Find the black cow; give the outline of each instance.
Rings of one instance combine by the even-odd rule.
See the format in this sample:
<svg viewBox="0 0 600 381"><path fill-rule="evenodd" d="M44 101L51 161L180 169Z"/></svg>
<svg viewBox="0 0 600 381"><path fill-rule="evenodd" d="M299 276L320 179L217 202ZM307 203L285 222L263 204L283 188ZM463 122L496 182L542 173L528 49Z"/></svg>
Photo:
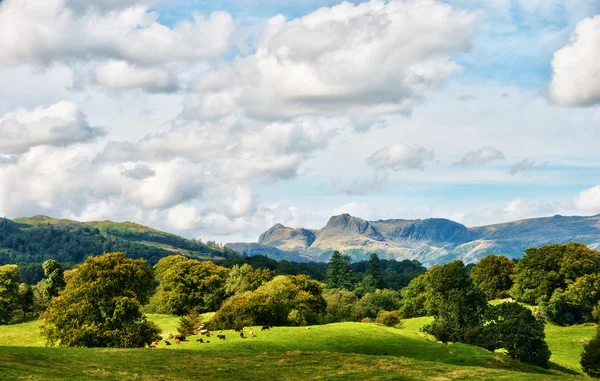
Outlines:
<svg viewBox="0 0 600 381"><path fill-rule="evenodd" d="M217 335L217 337L221 340L225 340L226 336L224 335Z"/></svg>

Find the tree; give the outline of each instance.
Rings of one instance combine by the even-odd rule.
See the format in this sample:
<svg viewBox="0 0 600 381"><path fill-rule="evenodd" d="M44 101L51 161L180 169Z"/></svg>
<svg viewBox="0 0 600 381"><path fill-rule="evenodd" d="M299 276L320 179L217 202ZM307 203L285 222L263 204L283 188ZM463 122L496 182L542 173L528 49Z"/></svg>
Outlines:
<svg viewBox="0 0 600 381"><path fill-rule="evenodd" d="M517 303L504 303L496 306L489 306L485 314L483 328L483 343L479 343L488 350L505 349L509 357L538 366L547 368L551 353L545 341L544 323L533 316L531 310Z"/></svg>
<svg viewBox="0 0 600 381"><path fill-rule="evenodd" d="M594 274L600 272L600 252L593 250L582 244L573 242L566 244L558 244L548 245L538 248L527 249L525 255L519 261L516 267L517 271L514 277L514 283L511 293L517 300L531 304L537 303L544 297L549 299L556 289L566 289L568 285L574 282L579 278L587 274Z"/></svg>
<svg viewBox="0 0 600 381"><path fill-rule="evenodd" d="M244 264L241 266L235 264L230 271L225 284L225 291L229 296L248 291L253 291L273 278L273 271L266 269L254 269L250 264Z"/></svg>
<svg viewBox="0 0 600 381"><path fill-rule="evenodd" d="M584 346L582 355L580 363L585 373L594 378L600 378L600 328L599 326L596 336L589 342Z"/></svg>
<svg viewBox="0 0 600 381"><path fill-rule="evenodd" d="M34 310L34 292L32 286L22 283L18 287L18 304L19 308L23 314L23 320L27 319L27 313L32 313Z"/></svg>
<svg viewBox="0 0 600 381"><path fill-rule="evenodd" d="M55 345L75 347L142 347L153 342L160 330L140 312L141 305L148 302L152 289L153 275L145 260L141 259L136 260L127 258L124 253L110 253L96 257L89 257L69 274L66 287L58 296L53 298L42 315L45 322L41 330L49 345Z"/></svg>
<svg viewBox="0 0 600 381"><path fill-rule="evenodd" d="M374 282L376 288L380 289L383 288L383 276L380 265L380 260L376 253L372 253L369 260L367 270L365 274L367 276L371 276Z"/></svg>
<svg viewBox="0 0 600 381"><path fill-rule="evenodd" d="M19 296L19 285L20 283L19 270L17 265L5 265L0 267L0 324L6 324L10 323L13 317L14 311L18 306Z"/></svg>
<svg viewBox="0 0 600 381"><path fill-rule="evenodd" d="M216 311L221 305L226 296L225 286L230 270L210 262L202 262L184 257L179 255L162 258L154 267L156 279L160 282L155 294L152 298L151 305L157 312L181 315L185 314L192 310L202 313Z"/></svg>
<svg viewBox="0 0 600 381"><path fill-rule="evenodd" d="M350 262L351 258L347 255L342 255L337 249L332 255L329 261L327 275L328 273L327 286L330 288L334 288L352 290L353 278L352 268Z"/></svg>
<svg viewBox="0 0 600 381"><path fill-rule="evenodd" d="M215 329L221 329L235 327L254 326L264 324L282 325L283 326L295 324L315 324L320 320L325 309L325 301L322 296L323 285L304 275L296 276L277 276L254 291L249 291L242 294L237 294L225 301L221 307L216 313L210 323L211 327Z"/></svg>
<svg viewBox="0 0 600 381"><path fill-rule="evenodd" d="M201 315L197 312L192 309L189 313L181 317L180 320L179 325L177 329L180 334L185 336L192 335L196 333L196 331L200 329L202 325Z"/></svg>
<svg viewBox="0 0 600 381"><path fill-rule="evenodd" d="M66 283L64 277L64 271L62 265L56 261L51 259L44 262L42 265L44 272L45 278L41 280L38 286L41 298L41 304L46 305L54 297L58 296L59 292L65 287Z"/></svg>
<svg viewBox="0 0 600 381"><path fill-rule="evenodd" d="M468 274L467 269L462 261L454 261L446 265L432 267L428 272L425 288L425 308L430 316L434 316L434 321L422 329L435 336L440 342L454 342L473 343L472 332L479 327L481 318L487 306L487 301L484 294L474 285Z"/></svg>
<svg viewBox="0 0 600 381"><path fill-rule="evenodd" d="M470 273L470 276L476 286L483 291L489 300L507 297L510 289L513 283L511 278L515 271L515 263L505 256L489 255L481 259L478 264L474 266Z"/></svg>
<svg viewBox="0 0 600 381"><path fill-rule="evenodd" d="M402 300L402 305L400 309L401 316L404 318L410 318L426 316L427 314L427 310L425 306L426 297L427 273L414 278L406 287L401 290Z"/></svg>

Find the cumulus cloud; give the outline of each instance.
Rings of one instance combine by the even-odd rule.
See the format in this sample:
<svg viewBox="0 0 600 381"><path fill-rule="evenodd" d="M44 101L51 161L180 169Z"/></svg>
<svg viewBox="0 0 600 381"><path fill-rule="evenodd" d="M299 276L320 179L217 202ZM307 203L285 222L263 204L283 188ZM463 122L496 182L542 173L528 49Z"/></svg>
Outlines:
<svg viewBox="0 0 600 381"><path fill-rule="evenodd" d="M490 147L484 147L477 151L471 151L466 154L459 162L454 163L454 165L482 165L491 162L505 159L505 155L500 151L494 148Z"/></svg>
<svg viewBox="0 0 600 381"><path fill-rule="evenodd" d="M600 185L587 189L581 192L574 200L574 205L577 210L588 212L593 212L595 213L600 211Z"/></svg>
<svg viewBox="0 0 600 381"><path fill-rule="evenodd" d="M338 180L332 181L332 191L335 193L339 193L349 195L367 195L372 193L381 192L385 190L387 184L388 178L387 174L383 173L376 173L372 179L365 181L355 181L350 184L345 184Z"/></svg>
<svg viewBox="0 0 600 381"><path fill-rule="evenodd" d="M96 8L97 12L75 12L68 6L82 6L85 2L78 0L47 0L43 1L31 0L5 0L0 3L0 62L12 64L26 63L43 64L54 62L68 62L95 59L107 59L126 60L135 64L144 65L194 61L199 59L221 55L229 48L235 26L231 15L225 12L214 12L208 17L198 14L193 14L192 20L180 22L171 28L160 23L158 13L149 11L148 7L139 5L129 1L119 3L130 6L115 10L110 6L119 2L106 0L101 1Z"/></svg>
<svg viewBox="0 0 600 381"><path fill-rule="evenodd" d="M95 80L102 86L108 89L141 89L150 93L173 92L179 88L177 76L167 69L153 68L147 68L134 66L125 61L114 61L110 60L100 65L95 69Z"/></svg>
<svg viewBox="0 0 600 381"><path fill-rule="evenodd" d="M434 155L432 151L429 151L423 147L415 145L409 145L402 143L396 143L378 150L367 158L367 164L377 169L389 169L397 171L407 169L413 169L424 170L425 162L433 159Z"/></svg>
<svg viewBox="0 0 600 381"><path fill-rule="evenodd" d="M409 113L415 103L423 97L426 90L437 85L462 69L449 58L454 53L467 50L470 45L472 24L475 18L470 13L455 10L448 5L434 0L386 1L373 0L356 5L346 2L330 8L322 8L301 18L289 20L280 15L268 20L254 54L236 59L233 63L201 75L192 88L199 93L187 100L185 114L206 117L217 117L226 115L239 106L250 117L270 119L318 113L342 113L352 119L360 119L356 129L363 130L380 120L380 116L392 113Z"/></svg>
<svg viewBox="0 0 600 381"><path fill-rule="evenodd" d="M23 108L6 114L0 119L0 154L22 154L34 147L43 145L58 146L66 146L77 143L88 142L106 134L103 128L90 126L85 115L79 111L76 105L70 102L60 102L48 107L38 107L32 110L28 110Z"/></svg>
<svg viewBox="0 0 600 381"><path fill-rule="evenodd" d="M576 106L589 106L600 103L600 15L585 19L578 23L569 44L557 51L554 55L552 66L553 71L552 80L549 86L550 94L553 100L560 105L569 107Z"/></svg>

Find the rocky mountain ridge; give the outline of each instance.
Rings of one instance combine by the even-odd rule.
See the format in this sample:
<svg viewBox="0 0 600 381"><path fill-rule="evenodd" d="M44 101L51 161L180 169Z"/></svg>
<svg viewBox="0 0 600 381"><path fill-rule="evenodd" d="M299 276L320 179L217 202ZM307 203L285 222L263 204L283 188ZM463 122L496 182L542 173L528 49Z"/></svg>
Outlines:
<svg viewBox="0 0 600 381"><path fill-rule="evenodd" d="M412 220L395 219L389 220L368 221L345 214L331 217L322 229L290 228L278 223L261 235L257 243L235 243L227 245L236 251L252 255L262 254L274 256L278 259L326 261L335 249L348 254L355 260L365 260L371 252L375 252L383 258L416 259L427 265L448 262L455 259L461 259L467 262L476 262L482 257L489 254L502 254L512 257L520 257L526 248L553 243L582 242L593 248L600 246L600 215L585 217L574 216L570 217L558 216L530 219L478 227L467 227L451 220L439 218Z"/></svg>

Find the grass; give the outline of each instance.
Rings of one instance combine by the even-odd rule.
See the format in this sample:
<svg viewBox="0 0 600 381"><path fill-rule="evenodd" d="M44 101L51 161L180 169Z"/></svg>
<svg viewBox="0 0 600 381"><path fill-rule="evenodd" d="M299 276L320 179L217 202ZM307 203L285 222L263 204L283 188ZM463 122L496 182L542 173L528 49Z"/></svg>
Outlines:
<svg viewBox="0 0 600 381"><path fill-rule="evenodd" d="M33 321L0 327L0 379L56 380L60 379L79 380L88 379L121 380L136 379L145 380L232 379L249 380L260 379L311 380L316 379L369 380L549 380L582 379L578 364L582 341L593 336L595 327L565 327L547 326L548 342L553 353L551 370L545 370L514 361L499 353L491 353L479 348L461 344L442 345L431 341L418 330L431 318L404 319L402 329L388 328L373 324L355 323L341 323L310 327L277 327L261 333L259 327L245 328L246 336L252 329L257 337L242 339L234 331L224 331L227 340L221 341L214 336L210 338L211 343L198 343L195 336L180 344L168 346L161 342L157 349L111 349L43 348L44 342L39 335L39 321ZM163 336L175 333L179 318L167 315L147 315L163 329Z"/></svg>

